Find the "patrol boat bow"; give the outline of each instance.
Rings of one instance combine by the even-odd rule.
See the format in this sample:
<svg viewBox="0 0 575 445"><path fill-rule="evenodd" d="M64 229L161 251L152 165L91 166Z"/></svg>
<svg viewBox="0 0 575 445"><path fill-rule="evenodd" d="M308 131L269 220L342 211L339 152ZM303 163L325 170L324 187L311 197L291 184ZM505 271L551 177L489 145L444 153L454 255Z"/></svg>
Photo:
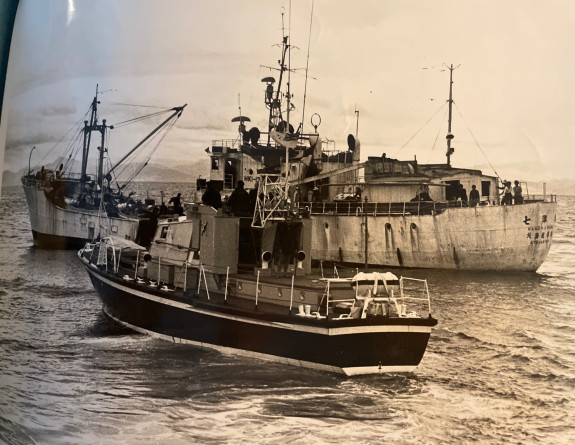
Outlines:
<svg viewBox="0 0 575 445"><path fill-rule="evenodd" d="M108 316L133 330L178 343L186 343L309 368L352 375L413 371L421 361L433 327L438 323L430 314L430 299L426 280L409 279L388 273L354 273L347 278L315 274L305 253L311 246L310 230L312 223L309 218L272 212L261 228L252 227L252 218L233 216L203 205L189 205L185 221L161 222L151 248L147 250L132 242L111 237L87 245L78 252ZM261 265L253 263L254 255L261 259Z"/></svg>

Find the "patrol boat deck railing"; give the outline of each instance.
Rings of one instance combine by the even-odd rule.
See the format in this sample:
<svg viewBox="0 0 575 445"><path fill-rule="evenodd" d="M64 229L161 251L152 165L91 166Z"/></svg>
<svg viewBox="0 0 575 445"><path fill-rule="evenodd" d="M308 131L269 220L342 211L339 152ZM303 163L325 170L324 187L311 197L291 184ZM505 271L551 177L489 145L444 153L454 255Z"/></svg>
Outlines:
<svg viewBox="0 0 575 445"><path fill-rule="evenodd" d="M229 268L222 268L159 257L152 258L144 249L133 251L122 242L116 245L112 239L106 238L100 242L87 245L82 252L82 256L89 264L134 286L159 293L162 297L183 301L199 298L213 304L223 304L229 307L251 307L261 313L269 312L320 320L366 319L378 316L396 318L426 318L431 306L427 281L419 279L374 273L368 274L361 273L349 278L327 278L317 275L306 277L293 275L282 277L264 275L261 270L250 273L230 274ZM418 308L408 312L407 305ZM305 300L301 297L303 293L309 294ZM414 288L413 283L419 284L419 290Z"/></svg>

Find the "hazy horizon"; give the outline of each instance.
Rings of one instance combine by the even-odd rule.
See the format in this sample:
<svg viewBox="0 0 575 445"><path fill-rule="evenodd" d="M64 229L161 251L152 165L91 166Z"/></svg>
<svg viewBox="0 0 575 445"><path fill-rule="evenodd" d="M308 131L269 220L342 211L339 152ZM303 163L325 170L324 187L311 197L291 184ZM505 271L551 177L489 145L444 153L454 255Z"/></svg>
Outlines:
<svg viewBox="0 0 575 445"><path fill-rule="evenodd" d="M575 134L572 118L575 105L572 81L575 65L570 43L575 35L575 3L556 1L543 4L534 0L465 2L455 1L364 1L359 8L353 3L316 0L294 1L289 15L289 2L256 0L248 2L177 1L163 2L126 0L36 2L21 0L16 20L6 89L7 139L2 171L26 167L31 147L36 146L32 164L42 158L88 107L97 85L104 91L102 102L131 103L170 107L189 103L183 115L155 155L172 160L201 158L213 139L234 139L237 127L230 120L242 110L260 129L266 128L267 112L263 105L264 77L278 75L268 67L276 67L282 33L282 6L285 34L291 35L293 69L306 67L309 41L309 74L305 105L304 131L311 132L310 115L321 114L320 135L334 142L336 148L345 149L347 134L356 132L358 110L362 158L378 155L429 162L445 162L446 107L449 85L449 63L458 67L454 72L453 166L470 168L490 166L502 177L537 181L545 179L574 179L575 154L571 147ZM291 75L295 119L302 119L305 74L300 69ZM112 141L117 158L127 150L131 143L119 137Z"/></svg>

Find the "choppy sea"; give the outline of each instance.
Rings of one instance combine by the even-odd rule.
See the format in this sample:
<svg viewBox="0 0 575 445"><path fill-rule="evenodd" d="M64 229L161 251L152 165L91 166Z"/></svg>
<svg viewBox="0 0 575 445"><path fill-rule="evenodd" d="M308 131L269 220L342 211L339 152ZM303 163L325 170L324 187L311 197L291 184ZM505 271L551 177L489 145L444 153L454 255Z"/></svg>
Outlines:
<svg viewBox="0 0 575 445"><path fill-rule="evenodd" d="M0 444L342 444L347 443L370 444L575 444L575 197L559 196L558 218L549 258L536 273L480 273L449 271L405 271L404 275L428 278L434 315L439 321L420 366L414 373L350 378L160 341L121 328L105 316L91 284L74 251L50 251L33 248L25 199L21 187L4 187L0 201ZM191 195L191 185L177 184L141 184L156 198L163 189L168 196L179 187L184 197Z"/></svg>

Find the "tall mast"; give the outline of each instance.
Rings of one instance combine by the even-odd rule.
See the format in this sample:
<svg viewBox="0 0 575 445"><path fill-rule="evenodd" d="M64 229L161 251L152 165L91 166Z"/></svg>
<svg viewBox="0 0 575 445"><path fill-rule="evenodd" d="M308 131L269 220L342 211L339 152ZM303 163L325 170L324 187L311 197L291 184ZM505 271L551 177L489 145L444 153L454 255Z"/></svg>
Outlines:
<svg viewBox="0 0 575 445"><path fill-rule="evenodd" d="M99 156L97 174L97 182L102 189L104 176L103 173L104 154L108 151L105 147L105 143L106 123L106 119L103 118L102 125L96 125L96 129L101 132L101 145L102 146L98 147L99 151Z"/></svg>
<svg viewBox="0 0 575 445"><path fill-rule="evenodd" d="M101 187L103 183L103 164L104 154L106 150L104 146L105 142L106 122L104 119L102 125L98 125L98 104L100 103L97 98L98 94L98 84L96 90L96 94L91 105L91 114L90 121L84 121L84 131L81 173L81 182L84 183L87 181L87 168L91 139L91 133L98 130L101 134L101 147L98 148L100 152L99 155L97 173L97 184Z"/></svg>
<svg viewBox="0 0 575 445"><path fill-rule="evenodd" d="M451 147L451 142L454 137L451 131L452 121L452 112L453 98L452 100L453 71L458 67L453 67L452 63L448 68L450 71L449 94L448 105L449 112L448 117L448 132L446 137L447 143L447 149L446 153L447 161L447 165L451 166L450 162L450 158L454 151L454 147Z"/></svg>
<svg viewBox="0 0 575 445"><path fill-rule="evenodd" d="M285 129L286 133L290 133L290 120L291 96L290 84L291 82L291 45L289 41L289 35L285 37L285 41L287 45L288 57L288 65L287 69L288 73L288 77L286 89L286 101L287 105L286 116L286 127ZM286 168L285 177L286 177L284 195L287 199L289 188L289 174L290 170L289 159L289 149L286 143L285 151L285 155L286 159L285 164ZM290 5L288 23L288 32L291 33L291 2Z"/></svg>
<svg viewBox="0 0 575 445"><path fill-rule="evenodd" d="M84 131L83 146L82 158L81 173L81 181L85 183L87 178L86 174L87 170L87 165L89 152L91 139L91 133L98 120L97 111L98 99L97 101L98 89L98 84L96 90L96 94L92 102L91 107L91 114L90 121L84 121L84 126L83 133Z"/></svg>

